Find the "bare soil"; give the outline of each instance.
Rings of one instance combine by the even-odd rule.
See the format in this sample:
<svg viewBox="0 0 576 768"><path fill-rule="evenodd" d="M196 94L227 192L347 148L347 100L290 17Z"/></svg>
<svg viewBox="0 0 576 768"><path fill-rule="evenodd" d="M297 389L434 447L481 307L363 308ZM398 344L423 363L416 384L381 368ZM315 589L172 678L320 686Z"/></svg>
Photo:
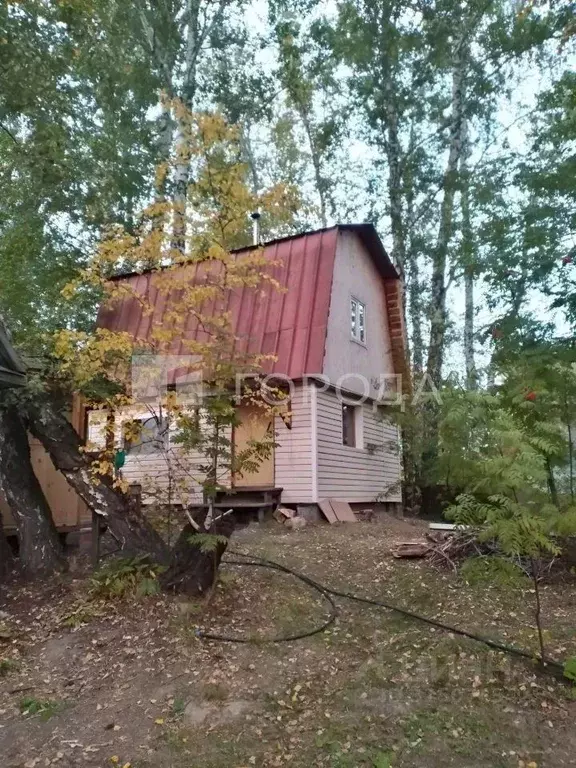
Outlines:
<svg viewBox="0 0 576 768"><path fill-rule="evenodd" d="M0 761L2 768L105 766L140 768L239 768L279 766L343 768L404 766L408 768L472 767L519 768L576 766L576 702L571 689L527 661L513 659L477 643L379 609L338 599L339 618L326 632L289 643L266 643L267 638L315 628L326 617L327 607L320 595L293 577L272 570L225 565L218 588L205 604L191 604L165 595L103 602L87 601L87 575L78 572L48 584L6 587L0 598ZM393 602L417 612L536 651L531 587L470 586L452 572L435 570L424 560L395 560L389 553L394 542L420 538L422 524L388 518L372 523L311 526L291 532L274 523L246 528L233 537L234 548L281 562L335 588ZM563 581L542 586L549 653L560 660L576 654L576 587ZM198 628L251 640L242 644L206 641L198 638Z"/></svg>

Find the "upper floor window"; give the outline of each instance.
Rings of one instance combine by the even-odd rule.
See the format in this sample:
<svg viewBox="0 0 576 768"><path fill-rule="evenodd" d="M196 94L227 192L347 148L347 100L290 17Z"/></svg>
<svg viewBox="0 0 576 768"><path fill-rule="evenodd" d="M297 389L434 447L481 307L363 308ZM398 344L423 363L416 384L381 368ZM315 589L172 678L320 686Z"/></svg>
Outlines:
<svg viewBox="0 0 576 768"><path fill-rule="evenodd" d="M366 313L366 308L364 303L353 297L352 296L350 303L351 337L354 340L365 345L366 341L366 327L365 323Z"/></svg>

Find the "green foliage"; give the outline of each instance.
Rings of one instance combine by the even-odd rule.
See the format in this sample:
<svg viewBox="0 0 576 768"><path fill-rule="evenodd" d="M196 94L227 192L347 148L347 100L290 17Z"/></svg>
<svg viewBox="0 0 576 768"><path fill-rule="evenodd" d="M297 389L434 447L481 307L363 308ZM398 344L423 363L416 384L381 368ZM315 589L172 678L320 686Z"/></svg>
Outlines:
<svg viewBox="0 0 576 768"><path fill-rule="evenodd" d="M0 260L3 278L0 288L0 301L18 341L37 352L42 333L63 325L86 325L91 321L98 296L88 291L73 304L61 302L60 291L83 262L101 227L120 220L129 223L134 209L154 171L153 125L146 112L157 101L157 85L141 55L139 46L127 45L134 15L110 7L108 0L87 0L77 3L39 3L32 0L3 4L0 10L1 45L0 60L5 85L0 96L0 185L3 192L0 202Z"/></svg>
<svg viewBox="0 0 576 768"><path fill-rule="evenodd" d="M5 658L0 660L0 677L5 677L9 673L18 669L18 662L9 658Z"/></svg>
<svg viewBox="0 0 576 768"><path fill-rule="evenodd" d="M203 554L211 553L216 551L219 545L227 545L228 539L226 536L207 533L197 533L189 537L190 543L199 548Z"/></svg>
<svg viewBox="0 0 576 768"><path fill-rule="evenodd" d="M484 585L499 584L509 586L521 586L526 581L526 577L523 571L514 563L497 556L481 556L479 557L472 557L465 560L460 569L461 576L471 585Z"/></svg>
<svg viewBox="0 0 576 768"><path fill-rule="evenodd" d="M185 711L187 703L186 699L182 697L175 697L173 701L171 706L170 713L172 717L177 719L182 717Z"/></svg>
<svg viewBox="0 0 576 768"><path fill-rule="evenodd" d="M61 622L63 626L73 629L75 629L88 623L97 616L100 615L93 605L85 601L81 601L78 605L62 617Z"/></svg>
<svg viewBox="0 0 576 768"><path fill-rule="evenodd" d="M19 703L20 712L24 715L39 715L43 720L47 720L58 713L62 709L63 705L62 702L51 700L43 700L32 697L24 697Z"/></svg>
<svg viewBox="0 0 576 768"><path fill-rule="evenodd" d="M563 673L566 678L576 684L576 657L572 657L567 659L564 665L564 669Z"/></svg>
<svg viewBox="0 0 576 768"><path fill-rule="evenodd" d="M458 491L455 501L446 510L445 515L458 524L477 528L481 541L495 541L505 555L536 557L560 553L558 538L576 533L576 520L571 471L571 452L566 424L572 417L565 409L566 398L558 388L558 377L566 384L567 378L573 375L566 365L559 373L553 365L544 372L533 368L530 377L525 361L516 360L503 369L505 378L498 391L493 393L450 391L445 393L440 431L441 442L438 460L438 474L448 486Z"/></svg>
<svg viewBox="0 0 576 768"><path fill-rule="evenodd" d="M145 555L132 558L120 558L110 561L99 569L90 580L90 597L108 600L120 599L130 596L143 597L157 594L161 589L157 578L164 568L151 563Z"/></svg>
<svg viewBox="0 0 576 768"><path fill-rule="evenodd" d="M386 752L382 752L378 751L372 758L372 764L373 768L391 768L393 764L392 762L394 753L390 751Z"/></svg>

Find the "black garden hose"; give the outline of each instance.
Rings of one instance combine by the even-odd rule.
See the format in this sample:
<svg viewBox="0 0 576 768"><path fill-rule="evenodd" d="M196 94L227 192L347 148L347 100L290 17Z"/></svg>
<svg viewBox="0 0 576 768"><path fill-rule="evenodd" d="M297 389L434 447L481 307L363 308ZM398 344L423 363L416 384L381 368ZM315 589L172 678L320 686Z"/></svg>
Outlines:
<svg viewBox="0 0 576 768"><path fill-rule="evenodd" d="M235 565L270 568L292 575L320 593L330 606L328 618L320 625L310 630L290 635L259 639L225 635L197 630L197 636L204 639L236 643L276 643L294 641L315 635L323 632L333 624L338 614L338 609L335 602L329 593L309 578L275 562L257 558L257 560L240 560L226 559L224 563ZM245 557L242 553L232 553Z"/></svg>
<svg viewBox="0 0 576 768"><path fill-rule="evenodd" d="M439 629L474 640L494 649L532 661L540 661L542 668L554 675L563 678L563 664L554 660L539 660L531 653L523 649L482 636L444 623L386 602L332 589L317 582L307 576L279 563L255 555L250 556L230 549L230 554L245 558L244 560L226 559L224 563L257 567L268 567L292 575L320 593L329 603L331 607L330 615L327 621L312 630L292 635L259 640L218 634L197 630L198 638L227 642L248 643L287 642L311 636L324 631L333 623L339 612L332 597L338 597L385 609L399 614L410 619L422 622Z"/></svg>

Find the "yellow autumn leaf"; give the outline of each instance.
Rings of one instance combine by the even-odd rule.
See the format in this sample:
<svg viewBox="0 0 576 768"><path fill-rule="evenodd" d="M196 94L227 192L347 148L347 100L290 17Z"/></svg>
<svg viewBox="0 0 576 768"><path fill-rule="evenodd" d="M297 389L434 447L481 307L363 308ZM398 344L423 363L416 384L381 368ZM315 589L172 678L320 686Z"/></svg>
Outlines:
<svg viewBox="0 0 576 768"><path fill-rule="evenodd" d="M117 755L113 755L115 756L110 757L110 762L114 764L118 764L119 762L119 758Z"/></svg>
<svg viewBox="0 0 576 768"><path fill-rule="evenodd" d="M156 719L155 720L155 724L159 725L163 725L164 723L164 718L158 718Z"/></svg>

